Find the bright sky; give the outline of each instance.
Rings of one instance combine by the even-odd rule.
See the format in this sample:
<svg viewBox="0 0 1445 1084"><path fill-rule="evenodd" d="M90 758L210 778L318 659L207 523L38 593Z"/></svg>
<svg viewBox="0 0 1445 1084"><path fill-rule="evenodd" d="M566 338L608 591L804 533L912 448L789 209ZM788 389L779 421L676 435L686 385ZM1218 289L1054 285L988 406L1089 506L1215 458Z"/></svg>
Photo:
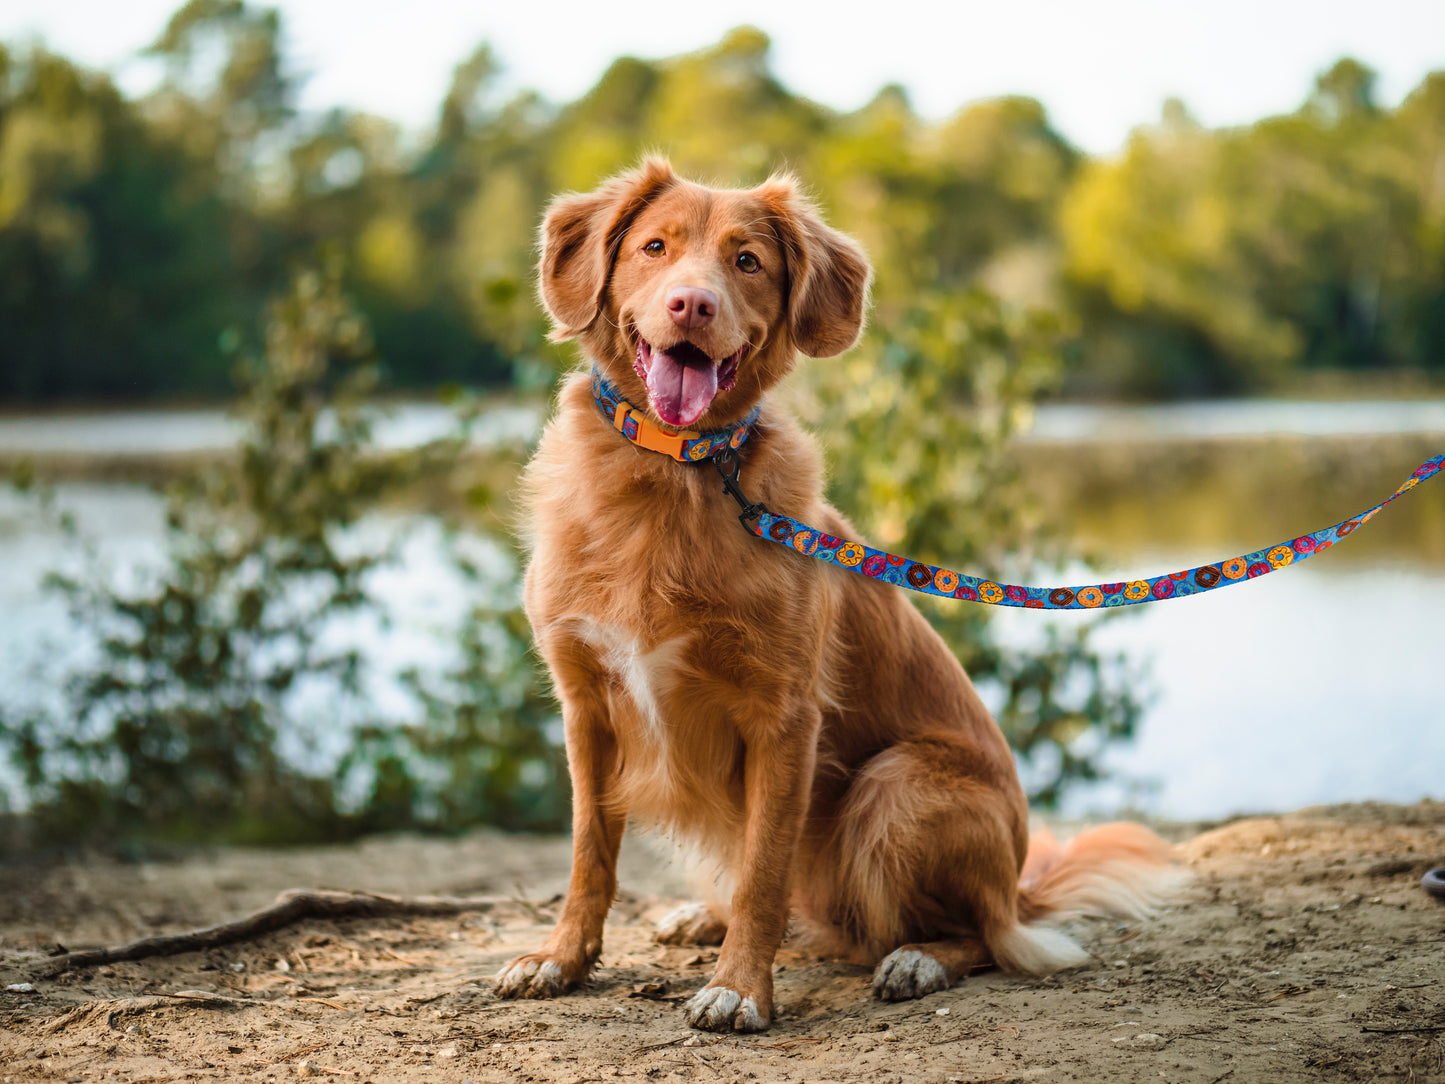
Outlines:
<svg viewBox="0 0 1445 1084"><path fill-rule="evenodd" d="M844 111L858 107L887 82L902 83L925 116L941 119L966 102L1013 92L1043 100L1057 126L1074 142L1097 154L1116 150L1134 126L1156 120L1165 96L1179 96L1207 126L1238 124L1297 107L1317 72L1349 53L1380 72L1380 98L1394 105L1431 70L1445 70L1445 0L927 0L923 2L746 0L685 4L672 0L545 1L533 0L279 0L294 62L311 74L301 104L316 109L342 104L394 118L417 130L432 122L454 65L483 40L490 41L506 66L509 85L533 87L556 102L574 98L593 85L612 58L625 53L652 59L711 45L729 28L746 23L762 27L774 41L774 69L789 88ZM148 69L127 58L157 36L180 0L4 0L0 5L0 40L12 44L34 37L76 60L116 72L129 90L145 88Z"/></svg>

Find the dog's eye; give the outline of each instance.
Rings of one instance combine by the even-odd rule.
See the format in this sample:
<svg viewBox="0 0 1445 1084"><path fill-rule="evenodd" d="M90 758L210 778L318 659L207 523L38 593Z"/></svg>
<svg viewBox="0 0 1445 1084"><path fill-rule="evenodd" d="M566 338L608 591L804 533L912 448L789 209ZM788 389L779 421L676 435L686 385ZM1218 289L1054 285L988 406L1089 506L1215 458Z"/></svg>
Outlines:
<svg viewBox="0 0 1445 1084"><path fill-rule="evenodd" d="M750 274L754 274L758 272L762 269L762 265L755 255L749 252L741 252L737 258L736 262L736 266L745 273Z"/></svg>
<svg viewBox="0 0 1445 1084"><path fill-rule="evenodd" d="M643 247L642 251L650 257L657 257L665 254L665 243L660 239L653 239L646 243Z"/></svg>

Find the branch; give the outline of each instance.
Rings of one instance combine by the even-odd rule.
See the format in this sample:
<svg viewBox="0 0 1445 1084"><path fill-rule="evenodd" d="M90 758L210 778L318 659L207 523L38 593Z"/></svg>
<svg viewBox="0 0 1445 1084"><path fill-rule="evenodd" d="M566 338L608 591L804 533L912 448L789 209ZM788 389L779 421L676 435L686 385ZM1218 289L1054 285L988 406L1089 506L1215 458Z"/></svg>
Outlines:
<svg viewBox="0 0 1445 1084"><path fill-rule="evenodd" d="M38 974L46 978L71 970L152 957L186 953L249 940L310 918L373 917L397 915L453 915L464 912L490 910L499 901L490 897L399 897L368 893L293 889L282 892L273 904L237 920L184 933L148 937L117 947L69 952L46 961Z"/></svg>
<svg viewBox="0 0 1445 1084"><path fill-rule="evenodd" d="M233 1008L257 1003L250 1000L196 991L184 991L173 994L102 1000L81 1005L49 1021L43 1029L46 1034L52 1034L78 1023L89 1023L103 1018L110 1030L120 1030L118 1022L123 1016L172 1007L178 1004L191 1004L206 1008Z"/></svg>
<svg viewBox="0 0 1445 1084"><path fill-rule="evenodd" d="M1362 1027L1360 1031L1366 1033L1395 1034L1426 1032L1434 1032L1445 1031L1445 1025L1425 1026L1392 1028Z"/></svg>

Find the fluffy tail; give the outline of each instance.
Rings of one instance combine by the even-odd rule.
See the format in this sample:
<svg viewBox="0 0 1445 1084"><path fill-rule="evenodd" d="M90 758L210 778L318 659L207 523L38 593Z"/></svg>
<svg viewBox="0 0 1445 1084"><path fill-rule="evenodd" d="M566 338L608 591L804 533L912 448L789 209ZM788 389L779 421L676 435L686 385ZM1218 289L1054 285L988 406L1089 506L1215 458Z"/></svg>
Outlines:
<svg viewBox="0 0 1445 1084"><path fill-rule="evenodd" d="M1018 923L987 938L988 946L999 965L1010 971L1040 975L1086 962L1090 956L1069 935L1050 926L1083 916L1141 918L1155 911L1178 891L1188 876L1170 863L1171 846L1143 826L1120 823L1089 829L1062 847L1046 829L1033 834L1020 880L1018 900Z"/></svg>

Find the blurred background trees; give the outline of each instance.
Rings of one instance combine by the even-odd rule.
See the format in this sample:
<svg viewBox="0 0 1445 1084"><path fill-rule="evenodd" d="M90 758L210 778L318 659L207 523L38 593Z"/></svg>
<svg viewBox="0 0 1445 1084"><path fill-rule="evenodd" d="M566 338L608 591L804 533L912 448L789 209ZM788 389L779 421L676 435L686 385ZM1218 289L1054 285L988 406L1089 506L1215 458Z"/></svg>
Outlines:
<svg viewBox="0 0 1445 1084"><path fill-rule="evenodd" d="M884 87L859 111L842 115L792 93L771 74L767 36L744 27L698 53L657 61L620 58L583 97L562 105L497 89L501 59L483 44L458 65L431 132L405 135L384 119L345 111L301 117L278 13L242 0L191 0L174 15L150 49L167 71L158 90L139 101L122 97L108 78L35 48L0 52L0 402L215 397L227 389L228 363L218 345L248 334L268 297L323 243L346 256L348 287L372 324L388 388L418 388L453 382L503 386L556 360L543 344L530 281L534 224L552 193L588 188L651 148L666 150L682 172L721 184L751 184L779 167L798 172L837 223L863 240L878 267L879 319L887 320L920 296L978 286L1016 305L1056 309L1075 333L1061 392L1139 398L1289 390L1319 373L1440 375L1445 361L1445 72L1428 77L1396 110L1377 105L1370 69L1347 58L1319 76L1296 112L1230 131L1202 129L1175 100L1114 159L1090 160L1070 145L1035 101L1018 97L978 103L937 124L918 117L900 87Z"/></svg>

